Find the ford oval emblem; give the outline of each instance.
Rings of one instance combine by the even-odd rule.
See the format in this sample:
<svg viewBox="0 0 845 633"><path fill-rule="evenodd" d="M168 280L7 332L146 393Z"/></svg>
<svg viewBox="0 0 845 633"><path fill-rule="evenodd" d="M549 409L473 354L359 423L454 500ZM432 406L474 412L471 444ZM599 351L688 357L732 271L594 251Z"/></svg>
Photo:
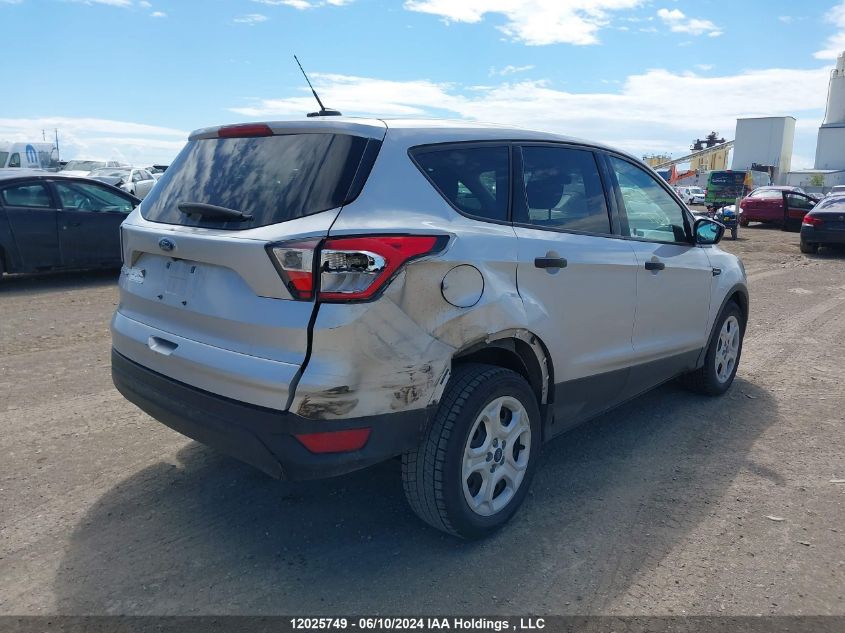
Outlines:
<svg viewBox="0 0 845 633"><path fill-rule="evenodd" d="M174 250L176 246L174 242L168 238L161 238L158 243L160 249L166 252L169 252Z"/></svg>

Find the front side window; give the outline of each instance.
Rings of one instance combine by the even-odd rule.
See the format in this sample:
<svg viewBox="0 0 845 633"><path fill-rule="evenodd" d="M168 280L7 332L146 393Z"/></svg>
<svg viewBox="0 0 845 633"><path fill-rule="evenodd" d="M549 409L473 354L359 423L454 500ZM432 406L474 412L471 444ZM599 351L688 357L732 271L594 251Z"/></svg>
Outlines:
<svg viewBox="0 0 845 633"><path fill-rule="evenodd" d="M49 208L51 205L50 196L45 186L41 184L31 184L20 184L7 187L0 192L0 198L5 206L31 208Z"/></svg>
<svg viewBox="0 0 845 633"><path fill-rule="evenodd" d="M503 221L507 220L509 196L509 150L507 146L488 146L465 146L433 150L423 149L417 151L412 155L418 166L434 185L441 195L461 212L484 219Z"/></svg>
<svg viewBox="0 0 845 633"><path fill-rule="evenodd" d="M9 161L9 168L18 168L21 166L20 155L19 153L13 153Z"/></svg>
<svg viewBox="0 0 845 633"><path fill-rule="evenodd" d="M628 236L663 242L686 242L685 216L683 209L667 191L649 174L641 168L625 160L612 156L609 160L617 179L627 218L627 228L622 228Z"/></svg>
<svg viewBox="0 0 845 633"><path fill-rule="evenodd" d="M523 178L525 205L516 205L514 221L526 224L583 232L607 234L611 232L604 192L594 154L590 151L563 147L529 146L522 148Z"/></svg>
<svg viewBox="0 0 845 633"><path fill-rule="evenodd" d="M133 207L131 201L122 197L108 189L96 185L85 183L57 183L56 185L63 208L67 210L98 212L113 212L127 214L132 211Z"/></svg>

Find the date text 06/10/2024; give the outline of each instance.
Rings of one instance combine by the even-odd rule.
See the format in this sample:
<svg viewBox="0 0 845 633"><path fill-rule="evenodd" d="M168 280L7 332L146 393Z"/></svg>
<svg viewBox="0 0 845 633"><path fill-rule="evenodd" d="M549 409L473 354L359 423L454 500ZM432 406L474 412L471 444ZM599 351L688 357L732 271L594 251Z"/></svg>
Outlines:
<svg viewBox="0 0 845 633"><path fill-rule="evenodd" d="M493 631L498 632L510 630L541 630L545 628L545 620L541 618L519 618L515 621L500 619L452 617L363 617L359 618L295 617L290 620L291 628L295 630L346 630L350 629L373 630L448 630L471 631Z"/></svg>

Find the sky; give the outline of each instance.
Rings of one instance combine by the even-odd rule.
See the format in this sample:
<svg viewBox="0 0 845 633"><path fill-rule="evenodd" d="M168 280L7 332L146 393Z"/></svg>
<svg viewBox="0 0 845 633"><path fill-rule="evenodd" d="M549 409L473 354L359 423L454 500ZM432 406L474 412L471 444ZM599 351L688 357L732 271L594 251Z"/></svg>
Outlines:
<svg viewBox="0 0 845 633"><path fill-rule="evenodd" d="M817 129L823 118L829 73L839 52L845 51L845 0L24 0L0 0L2 98L0 102L0 141L36 140L58 128L62 158L120 159L139 165L170 162L193 129L224 123L299 118L317 107L292 57L297 53L325 104L354 116L460 118L516 125L600 141L640 155L653 153L686 154L692 141L714 131L732 140L737 117L793 115L797 120L792 169L813 167Z"/></svg>

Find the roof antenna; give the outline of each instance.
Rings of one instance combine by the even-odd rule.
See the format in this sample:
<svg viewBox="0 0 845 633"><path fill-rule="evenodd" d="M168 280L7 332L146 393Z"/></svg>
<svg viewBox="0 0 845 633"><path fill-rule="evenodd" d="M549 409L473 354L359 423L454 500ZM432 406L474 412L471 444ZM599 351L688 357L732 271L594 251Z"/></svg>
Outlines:
<svg viewBox="0 0 845 633"><path fill-rule="evenodd" d="M293 56L307 82L312 93L320 107L320 112L312 112L307 114L308 117L331 116L343 116L340 111L333 109L326 109L313 87L308 77L296 55Z"/></svg>

